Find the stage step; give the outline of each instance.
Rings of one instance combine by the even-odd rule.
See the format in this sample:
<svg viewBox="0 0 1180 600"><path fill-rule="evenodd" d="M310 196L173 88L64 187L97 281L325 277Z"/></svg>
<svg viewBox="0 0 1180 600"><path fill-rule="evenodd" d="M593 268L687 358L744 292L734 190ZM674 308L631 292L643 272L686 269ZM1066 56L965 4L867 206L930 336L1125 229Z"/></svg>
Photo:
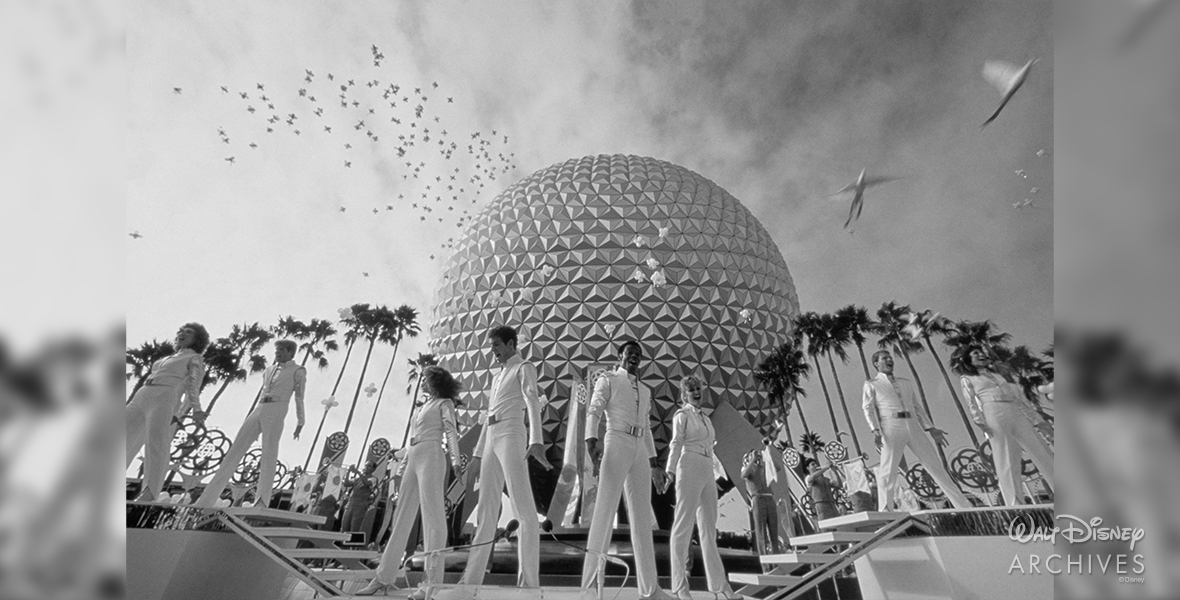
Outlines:
<svg viewBox="0 0 1180 600"><path fill-rule="evenodd" d="M827 553L812 552L808 553L791 553L768 555L764 555L759 557L761 564L826 564L839 559L839 554Z"/></svg>
<svg viewBox="0 0 1180 600"><path fill-rule="evenodd" d="M791 538L791 545L798 547L804 546L811 547L831 546L836 544L855 543L867 540L873 537L873 533L869 532L856 532L831 531L815 534Z"/></svg>
<svg viewBox="0 0 1180 600"><path fill-rule="evenodd" d="M308 525L322 525L326 523L326 517L304 513L298 513L276 509L256 507L228 507L220 510L242 519L263 520L278 523L298 523Z"/></svg>
<svg viewBox="0 0 1180 600"><path fill-rule="evenodd" d="M342 559L365 560L381 557L381 552L364 550L354 550L334 548L310 548L308 549L287 549L283 550L284 554L291 558L300 559Z"/></svg>
<svg viewBox="0 0 1180 600"><path fill-rule="evenodd" d="M351 535L347 533L294 527L259 527L255 530L261 535L268 538L294 538L308 540L347 541L351 539Z"/></svg>
<svg viewBox="0 0 1180 600"><path fill-rule="evenodd" d="M769 586L784 587L792 585L802 579L801 577L784 575L763 574L749 573L731 573L728 580L733 583L744 585Z"/></svg>
<svg viewBox="0 0 1180 600"><path fill-rule="evenodd" d="M376 571L372 569L342 570L335 569L330 570L315 570L317 576L322 579L328 581L345 581L368 580L373 579L376 575Z"/></svg>
<svg viewBox="0 0 1180 600"><path fill-rule="evenodd" d="M860 529L868 529L875 530L886 524L906 516L905 512L884 512L871 511L850 514L823 520L818 522L819 529L829 530L843 530L848 531Z"/></svg>

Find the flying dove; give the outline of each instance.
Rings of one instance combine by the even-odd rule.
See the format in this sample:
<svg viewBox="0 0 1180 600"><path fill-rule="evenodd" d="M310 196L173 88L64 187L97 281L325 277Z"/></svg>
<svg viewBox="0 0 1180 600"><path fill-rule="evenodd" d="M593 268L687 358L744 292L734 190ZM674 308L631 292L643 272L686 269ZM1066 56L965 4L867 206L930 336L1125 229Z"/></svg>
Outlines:
<svg viewBox="0 0 1180 600"><path fill-rule="evenodd" d="M338 313L341 320L353 318L353 313L350 307L338 309Z"/></svg>
<svg viewBox="0 0 1180 600"><path fill-rule="evenodd" d="M670 226L667 226L658 228L659 234L658 234L660 239L666 239L670 229Z"/></svg>
<svg viewBox="0 0 1180 600"><path fill-rule="evenodd" d="M847 229L853 220L858 219L863 209L864 199L864 190L870 187L898 180L900 178L882 176L866 177L866 169L862 169L862 171L855 182L848 185L834 193L833 196L841 194L850 190L854 191L854 197L850 209L849 215L843 227Z"/></svg>
<svg viewBox="0 0 1180 600"><path fill-rule="evenodd" d="M742 323L745 323L749 321L753 313L748 309L742 309L739 314Z"/></svg>
<svg viewBox="0 0 1180 600"><path fill-rule="evenodd" d="M667 280L663 272L664 271L657 271L652 274L650 279L652 283L655 287L660 288L667 284Z"/></svg>
<svg viewBox="0 0 1180 600"><path fill-rule="evenodd" d="M1002 61L986 61L983 70L983 77L1003 94L999 107L980 127L985 127L997 118L1000 113L1016 92L1025 82L1031 68L1039 59L1032 59L1021 67Z"/></svg>
<svg viewBox="0 0 1180 600"><path fill-rule="evenodd" d="M378 390L375 384L371 383L366 387L365 386L364 391L369 398L376 394Z"/></svg>
<svg viewBox="0 0 1180 600"><path fill-rule="evenodd" d="M552 275L554 271L554 267L549 264L544 264L540 270L543 276L547 278Z"/></svg>
<svg viewBox="0 0 1180 600"><path fill-rule="evenodd" d="M630 278L631 281L642 282L646 280L646 276L641 269L637 267L633 274Z"/></svg>
<svg viewBox="0 0 1180 600"><path fill-rule="evenodd" d="M660 268L660 263L653 257L649 257L645 263L649 269L655 270Z"/></svg>

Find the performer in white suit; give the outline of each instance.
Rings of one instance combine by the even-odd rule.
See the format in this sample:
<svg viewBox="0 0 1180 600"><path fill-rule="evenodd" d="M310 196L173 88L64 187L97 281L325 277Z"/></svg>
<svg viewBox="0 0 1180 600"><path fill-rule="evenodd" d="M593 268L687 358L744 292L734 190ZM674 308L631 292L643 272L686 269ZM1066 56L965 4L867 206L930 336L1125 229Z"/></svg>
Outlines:
<svg viewBox="0 0 1180 600"><path fill-rule="evenodd" d="M728 600L741 600L729 585L717 546L718 493L713 468L713 447L715 443L715 433L710 419L701 412L702 394L702 382L693 375L681 379L680 388L682 406L673 417L673 432L665 474L676 482L675 518L671 533L671 557L672 591L681 600L692 600L688 582L687 566L694 521L699 529L702 552L709 591Z"/></svg>
<svg viewBox="0 0 1180 600"><path fill-rule="evenodd" d="M528 472L527 457L532 457L548 470L551 466L545 457L541 424L541 404L537 390L537 372L534 366L523 361L517 350L517 333L511 326L497 326L488 333L492 353L502 368L493 380L484 425L472 457L479 461L479 492L477 509L477 528L461 583L467 585L482 585L491 549L488 543L494 538L501 507L501 495L506 483L520 526L517 534L519 570L518 585L524 587L539 587L539 528L537 512ZM526 414L528 419L527 437L525 422Z"/></svg>
<svg viewBox="0 0 1180 600"><path fill-rule="evenodd" d="M967 360L954 361L954 368L961 376L961 387L974 421L989 437L999 486L1007 506L1021 505L1024 496L1020 486L1022 475L1022 450L1027 453L1049 486L1053 488L1053 455L1049 447L1037 433L1033 424L1022 411L1022 405L1028 402L1020 386L1011 381L1012 375L1006 366L997 363L991 355L977 345L963 349ZM1029 414L1037 414L1030 406Z"/></svg>
<svg viewBox="0 0 1180 600"><path fill-rule="evenodd" d="M402 560L416 516L421 507L424 536L424 552L444 549L447 534L444 491L448 454L453 469L459 474L461 466L455 415L455 408L460 387L448 371L440 367L430 366L423 371L423 387L427 398L418 411L412 429L404 474L400 485L391 534L373 580L355 594L364 596L404 588L397 581L405 576ZM444 563L442 556L427 555L424 585L409 598L426 598L425 584L442 583Z"/></svg>
<svg viewBox="0 0 1180 600"><path fill-rule="evenodd" d="M650 390L639 382L639 365L643 355L637 341L627 341L619 346L619 365L617 369L601 376L596 383L587 412L586 435L587 450L594 464L599 467L599 482L587 545L588 551L584 561L582 590L596 589L596 578L602 576L603 563L600 555L606 551L620 497L625 490L640 598L668 600L670 596L658 588L652 531L651 489L653 480L659 488L664 489L665 473L659 466L649 419L651 401ZM605 413L606 422L605 443L600 445L598 438L599 423Z"/></svg>
<svg viewBox="0 0 1180 600"><path fill-rule="evenodd" d="M971 508L970 503L942 465L931 437L940 445L946 446L945 432L932 426L922 410L917 408L916 395L913 384L907 379L893 376L893 356L887 351L878 351L871 357L878 374L874 379L865 382L863 393L863 410L880 452L880 464L878 468L879 511L887 511L896 496L898 467L907 446L912 451L955 508Z"/></svg>
<svg viewBox="0 0 1180 600"><path fill-rule="evenodd" d="M200 389L205 369L202 355L209 342L209 333L200 323L187 323L179 329L174 340L175 353L154 363L143 386L135 392L125 410L126 464L128 469L141 448L145 448L143 486L137 500L154 501L161 491L168 468L173 434L172 420L177 415L181 397L185 396L185 410L191 408L196 419L203 421L205 417L199 402Z"/></svg>
<svg viewBox="0 0 1180 600"><path fill-rule="evenodd" d="M270 502L276 467L279 444L293 395L296 406L297 424L292 438L298 439L305 422L304 407L304 393L306 382L306 369L292 362L298 346L292 340L281 340L275 343L274 363L263 372L264 381L257 406L246 418L239 430L219 469L204 490L194 506L205 508L212 507L223 491L253 443L261 435L262 449L256 495L256 506L267 507Z"/></svg>

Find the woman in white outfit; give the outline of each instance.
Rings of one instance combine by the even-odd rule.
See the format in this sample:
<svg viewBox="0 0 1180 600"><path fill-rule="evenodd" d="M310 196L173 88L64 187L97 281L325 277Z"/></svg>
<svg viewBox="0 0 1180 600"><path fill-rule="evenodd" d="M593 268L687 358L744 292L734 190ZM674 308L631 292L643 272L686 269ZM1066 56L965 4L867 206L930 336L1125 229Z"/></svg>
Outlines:
<svg viewBox="0 0 1180 600"><path fill-rule="evenodd" d="M405 464L405 473L401 481L391 534L374 579L355 595L373 595L407 587L404 580L403 556L415 518L421 506L424 537L424 552L444 549L446 536L444 484L447 473L446 455L449 454L452 467L458 473L461 467L455 413L460 385L444 368L432 366L423 371L423 387L426 397L414 421ZM442 556L432 555L426 559L425 583L441 583L444 565ZM420 588L410 598L425 598L425 588Z"/></svg>
<svg viewBox="0 0 1180 600"><path fill-rule="evenodd" d="M963 359L956 362L955 369L961 376L961 387L975 423L989 436L999 486L1007 506L1016 506L1022 503L1024 495L1021 489L1022 473L1022 450L1027 453L1049 486L1053 487L1053 453L1036 431L1033 424L1022 411L1022 405L1027 402L1021 387L1012 381L1014 377L1007 366L997 363L991 355L976 345L963 349Z"/></svg>
<svg viewBox="0 0 1180 600"><path fill-rule="evenodd" d="M198 399L205 370L202 354L209 342L209 333L200 323L187 323L179 329L174 340L175 353L154 363L144 384L133 396L125 410L126 468L130 467L141 448L145 448L142 492L137 500L154 501L161 490L168 469L173 435L173 416L182 416L190 407L198 421L205 418ZM182 396L186 396L184 410L178 415L178 407Z"/></svg>
<svg viewBox="0 0 1180 600"><path fill-rule="evenodd" d="M673 433L666 470L669 480L675 480L676 494L675 516L671 534L671 557L672 591L680 600L692 600L688 583L687 565L694 522L698 526L709 591L730 600L741 599L729 586L717 546L718 493L713 468L714 429L709 419L701 412L702 386L700 379L690 375L682 379L680 385L682 406L673 417Z"/></svg>

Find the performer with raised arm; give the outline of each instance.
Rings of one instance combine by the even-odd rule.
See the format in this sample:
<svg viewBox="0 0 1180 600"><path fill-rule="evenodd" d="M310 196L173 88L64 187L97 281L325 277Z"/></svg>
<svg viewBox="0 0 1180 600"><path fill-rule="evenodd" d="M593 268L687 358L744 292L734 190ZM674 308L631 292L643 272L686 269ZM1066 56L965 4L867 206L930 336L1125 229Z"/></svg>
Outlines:
<svg viewBox="0 0 1180 600"><path fill-rule="evenodd" d="M671 533L671 557L672 591L679 600L692 600L688 582L687 566L694 521L699 529L702 552L709 591L727 600L741 600L729 585L717 546L718 492L713 470L713 447L715 443L715 432L709 418L701 412L702 394L702 383L697 377L689 375L680 381L681 407L673 417L673 433L665 472L669 479L675 481L676 491L675 517Z"/></svg>
<svg viewBox="0 0 1180 600"><path fill-rule="evenodd" d="M601 577L604 565L600 556L607 549L620 497L625 490L640 599L670 600L670 596L658 587L652 530L651 488L654 480L657 487L664 489L665 473L659 466L650 423L651 392L639 379L639 366L644 354L636 341L626 341L618 346L619 362L617 369L601 376L596 383L587 412L586 433L587 452L599 471L599 481L587 544L588 552L584 560L582 587L585 593L595 588L596 578ZM600 443L598 429L604 414L606 421L605 442Z"/></svg>
<svg viewBox="0 0 1180 600"><path fill-rule="evenodd" d="M135 393L125 409L126 465L128 469L141 448L145 448L143 484L138 500L155 501L162 488L168 470L173 432L172 423L177 414L182 395L185 399L184 407L192 409L194 418L201 422L206 417L200 406L199 395L205 369L202 355L209 342L209 333L200 323L184 324L177 332L174 342L175 353L155 362L143 386Z"/></svg>
<svg viewBox="0 0 1180 600"><path fill-rule="evenodd" d="M963 359L952 361L953 367L961 377L961 387L974 421L989 437L999 486L1007 507L1022 504L1023 495L1020 491L1022 451L1026 452L1046 482L1053 488L1053 453L1037 433L1033 424L1021 410L1021 405L1028 402L1021 387L1012 381L1013 377L1006 365L1000 364L980 346L969 346L962 350Z"/></svg>
<svg viewBox="0 0 1180 600"><path fill-rule="evenodd" d="M479 491L477 509L477 529L460 584L482 585L491 549L487 543L494 537L501 509L501 495L506 483L520 525L518 536L518 585L522 587L539 587L539 528L537 512L528 472L527 456L535 459L546 469L552 468L544 455L540 400L538 394L536 368L522 359L517 349L517 331L511 327L502 325L492 328L488 335L491 352L502 368L492 381L484 425L472 457L479 462ZM526 414L528 421L527 435L525 423Z"/></svg>
<svg viewBox="0 0 1180 600"><path fill-rule="evenodd" d="M257 406L246 418L239 430L219 469L194 505L203 508L210 508L219 497L253 443L261 434L262 444L255 506L267 507L270 503L276 468L279 444L290 405L290 399L294 396L296 406L297 424L292 439L298 439L305 421L304 408L304 392L306 384L306 369L292 361L297 351L297 343L291 340L280 340L275 343L274 363L263 372L264 383Z"/></svg>
<svg viewBox="0 0 1180 600"><path fill-rule="evenodd" d="M898 467L907 446L911 449L936 483L956 508L971 508L970 503L942 465L931 438L940 445L946 446L945 432L934 427L923 412L917 409L915 389L910 380L893 375L894 361L890 352L884 350L873 353L872 362L879 375L865 382L863 390L863 410L874 437L874 442L880 451L880 463L878 469L878 510L887 511L893 502L897 489Z"/></svg>
<svg viewBox="0 0 1180 600"><path fill-rule="evenodd" d="M781 553L782 549L779 538L779 525L777 508L774 496L766 479L765 465L761 449L754 449L746 453L743 458L742 476L750 499L757 551L761 555L769 555Z"/></svg>
<svg viewBox="0 0 1180 600"><path fill-rule="evenodd" d="M459 473L461 468L455 413L460 385L446 369L431 365L422 372L423 388L426 397L413 422L408 452L404 461L405 469L398 493L398 501L394 513L392 530L374 579L355 594L365 596L406 588L403 557L416 516L421 507L424 536L424 552L443 549L446 543L447 529L445 518L445 489L447 454L454 472ZM424 600L427 594L426 585L443 582L443 557L430 554L426 561L424 583L409 598L416 600Z"/></svg>

